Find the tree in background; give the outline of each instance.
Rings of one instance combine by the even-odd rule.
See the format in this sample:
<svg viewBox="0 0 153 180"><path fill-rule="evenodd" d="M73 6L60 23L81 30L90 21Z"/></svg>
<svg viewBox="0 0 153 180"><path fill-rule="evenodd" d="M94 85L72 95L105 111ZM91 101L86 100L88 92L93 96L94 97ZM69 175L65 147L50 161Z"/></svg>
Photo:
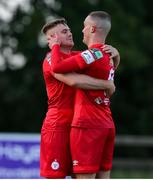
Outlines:
<svg viewBox="0 0 153 180"><path fill-rule="evenodd" d="M113 45L120 51L121 57L121 63L119 69L117 70L115 83L117 87L116 92L112 99L112 109L117 128L118 134L153 134L152 129L153 123L152 119L153 115L153 85L152 81L153 73L153 67L152 62L153 50L152 46L153 38L153 17L152 13L153 1L137 0L134 1L130 0L121 1L123 0L80 0L76 1L60 0L26 0L23 5L17 7L14 11L12 18L8 21L0 19L1 26L0 31L0 100L0 130L4 132L40 132L40 128L47 108L46 95L41 69L42 61L46 53L49 49L45 46L42 35L40 31L45 22L54 17L62 16L66 18L70 27L74 35L75 49L84 49L85 47L82 43L82 36L81 32L84 19L90 11L99 10L103 10L109 12L112 17L112 29L107 43ZM0 1L0 7L7 8L5 1Z"/></svg>

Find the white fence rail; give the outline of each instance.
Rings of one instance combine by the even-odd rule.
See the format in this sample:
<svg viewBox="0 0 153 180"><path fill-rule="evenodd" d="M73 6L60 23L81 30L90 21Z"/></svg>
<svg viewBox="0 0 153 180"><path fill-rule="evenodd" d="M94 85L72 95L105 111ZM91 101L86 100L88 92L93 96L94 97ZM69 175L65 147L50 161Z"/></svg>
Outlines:
<svg viewBox="0 0 153 180"><path fill-rule="evenodd" d="M115 147L118 148L118 147L123 148L124 146L124 150L126 147L131 149L129 150L132 151L133 151L134 148L137 148L140 152L141 150L141 148L153 148L153 136L141 136L127 135L123 135L121 136L117 136L116 138L116 142ZM125 169L145 169L153 169L153 157L141 158L143 157L136 157L132 158L128 157L129 158L115 157L113 163L114 168ZM153 156L153 151L152 154Z"/></svg>

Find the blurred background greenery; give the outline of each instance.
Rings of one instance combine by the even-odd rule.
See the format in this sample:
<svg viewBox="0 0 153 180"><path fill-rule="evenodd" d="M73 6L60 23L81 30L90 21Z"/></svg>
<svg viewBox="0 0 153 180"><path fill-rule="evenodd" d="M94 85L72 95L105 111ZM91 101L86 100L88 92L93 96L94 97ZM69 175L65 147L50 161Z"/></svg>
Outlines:
<svg viewBox="0 0 153 180"><path fill-rule="evenodd" d="M45 43L41 30L42 26L48 21L54 17L65 17L73 32L75 44L75 49L82 50L86 48L82 41L82 32L84 18L92 11L99 10L107 11L112 17L112 29L106 43L114 46L119 50L121 57L121 63L116 73L115 83L117 88L115 93L112 98L112 102L111 107L117 130L117 135L153 135L153 84L152 80L153 74L153 65L152 61L153 57L153 0L79 0L75 1L69 0L18 0L20 3L13 8L11 1L0 0L0 11L4 13L0 17L0 105L0 132L30 132L39 133L41 128L42 122L46 112L47 104L46 92L42 75L42 64L44 56L49 49ZM132 151L133 155L140 154L140 158L144 154L149 158L153 156L152 149L147 150L142 148L141 152L136 150L135 152L127 149L119 155L120 149L115 150L115 156L124 156L128 157ZM115 178L115 171L113 173Z"/></svg>

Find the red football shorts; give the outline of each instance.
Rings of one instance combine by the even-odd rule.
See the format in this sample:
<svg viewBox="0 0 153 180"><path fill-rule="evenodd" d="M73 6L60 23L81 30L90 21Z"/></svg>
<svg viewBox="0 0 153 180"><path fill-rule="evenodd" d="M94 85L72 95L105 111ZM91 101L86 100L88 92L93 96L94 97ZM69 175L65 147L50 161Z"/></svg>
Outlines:
<svg viewBox="0 0 153 180"><path fill-rule="evenodd" d="M47 178L63 178L68 175L72 172L72 165L71 160L69 143L70 139L70 130L51 130L43 129L42 127L41 134L40 154L40 175Z"/></svg>
<svg viewBox="0 0 153 180"><path fill-rule="evenodd" d="M114 128L94 129L89 129L73 127L71 130L70 137L70 144L72 157L73 163L73 172L76 173L96 173L100 171L101 170L106 171L111 170L112 166L113 154L114 148L115 134L115 130Z"/></svg>

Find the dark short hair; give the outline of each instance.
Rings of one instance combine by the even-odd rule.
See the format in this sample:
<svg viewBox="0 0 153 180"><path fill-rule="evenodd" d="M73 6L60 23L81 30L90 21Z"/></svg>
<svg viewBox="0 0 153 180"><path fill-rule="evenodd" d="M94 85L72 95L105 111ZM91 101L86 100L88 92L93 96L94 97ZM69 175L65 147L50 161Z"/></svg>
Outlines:
<svg viewBox="0 0 153 180"><path fill-rule="evenodd" d="M61 19L58 19L51 21L47 23L43 26L42 31L45 35L47 31L52 28L58 26L56 25L61 24L66 25L67 23L65 19L63 18L59 18Z"/></svg>
<svg viewBox="0 0 153 180"><path fill-rule="evenodd" d="M100 28L104 29L103 30L103 33L105 33L106 37L109 32L111 28L111 17L107 12L103 11L94 11L90 13L89 16L97 23L97 27L99 24Z"/></svg>
<svg viewBox="0 0 153 180"><path fill-rule="evenodd" d="M90 13L89 16L97 18L96 17L103 19L108 19L106 20L111 21L111 17L110 14L104 11L94 11Z"/></svg>

